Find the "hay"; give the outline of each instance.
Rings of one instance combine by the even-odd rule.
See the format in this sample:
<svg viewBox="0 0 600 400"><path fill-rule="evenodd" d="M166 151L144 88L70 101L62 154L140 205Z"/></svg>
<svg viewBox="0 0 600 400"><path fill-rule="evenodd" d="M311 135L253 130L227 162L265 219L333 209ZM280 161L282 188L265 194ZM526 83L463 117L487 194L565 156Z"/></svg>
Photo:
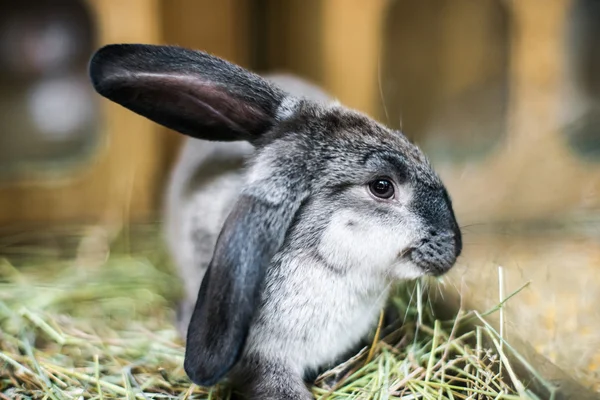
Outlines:
<svg viewBox="0 0 600 400"><path fill-rule="evenodd" d="M0 250L4 256L0 261L0 399L227 399L231 394L226 384L206 389L190 384L182 368L184 348L174 328L174 305L180 292L180 286L152 229L137 235L138 241L118 240L109 247L101 239L108 235L89 235L71 234L59 243L31 247L15 236L1 242ZM422 284L408 284L398 288L393 302L403 322L399 328L378 326L384 337L375 341L347 362L321 375L312 390L317 399L538 399L518 377L505 352L509 347L483 317L475 312L460 312L453 319L442 321L435 318ZM477 322L474 328L464 329L466 321ZM545 384L551 397L553 388Z"/></svg>

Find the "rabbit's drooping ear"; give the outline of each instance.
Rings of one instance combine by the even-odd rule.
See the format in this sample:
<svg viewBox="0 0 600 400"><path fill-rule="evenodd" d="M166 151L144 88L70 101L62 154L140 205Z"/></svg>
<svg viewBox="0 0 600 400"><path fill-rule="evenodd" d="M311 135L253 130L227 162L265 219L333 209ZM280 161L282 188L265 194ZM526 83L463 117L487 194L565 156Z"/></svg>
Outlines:
<svg viewBox="0 0 600 400"><path fill-rule="evenodd" d="M210 386L218 382L234 365L241 355L255 310L260 300L260 291L266 268L270 261L282 244L286 233L302 200L296 188L286 187L288 197L277 203L263 200L253 195L241 195L225 223L217 242L211 262L202 282L195 307L188 330L184 366L187 374L193 382L201 386Z"/></svg>
<svg viewBox="0 0 600 400"><path fill-rule="evenodd" d="M97 51L90 61L89 72L95 90L103 96L155 122L179 132L196 138L219 141L255 140L273 125L277 109L287 95L258 76L238 66L208 54L179 47L135 44L106 45Z"/></svg>

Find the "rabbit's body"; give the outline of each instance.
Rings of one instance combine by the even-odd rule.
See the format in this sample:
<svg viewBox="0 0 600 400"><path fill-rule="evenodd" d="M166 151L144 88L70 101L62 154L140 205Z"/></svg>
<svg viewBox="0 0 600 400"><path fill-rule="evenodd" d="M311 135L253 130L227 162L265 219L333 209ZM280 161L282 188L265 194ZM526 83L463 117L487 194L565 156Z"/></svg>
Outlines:
<svg viewBox="0 0 600 400"><path fill-rule="evenodd" d="M357 344L368 332L387 298L389 282L381 276L351 269L346 271L328 266L316 248L314 252L303 251L311 245L302 243L303 235L297 235L299 242L294 246L299 250L289 253L283 252L276 255L266 273L262 299L246 343L246 356L268 358L274 353L286 360L285 367L293 369L300 375L333 362L342 354ZM242 165L252 155L254 148L246 142L227 143L211 142L189 138L184 145L171 177L165 213L166 238L172 255L179 269L186 293L180 309L179 332L185 337L200 285L211 259L219 233L240 192L244 178ZM276 75L265 77L290 93L323 102L328 100L327 96L317 88L293 77ZM323 220L330 220L336 209L319 211L317 221L306 220L307 225L324 227ZM301 232L307 228L299 225L296 229ZM303 270L291 275L290 270ZM322 299L319 303L312 302L314 298ZM273 339L264 342L265 336Z"/></svg>
<svg viewBox="0 0 600 400"><path fill-rule="evenodd" d="M212 385L227 376L252 399L311 399L302 376L335 361L362 340L375 323L393 282L425 275L441 275L451 268L462 250L461 236L446 189L422 152L399 132L392 131L362 114L331 101L321 90L292 77L272 77L270 82L232 64L200 52L166 46L116 45L105 47L96 54L89 70L98 93L159 123L195 138L186 141L169 185L166 212L166 236L186 290L180 313L180 331L187 331L185 369L192 380L199 385Z"/></svg>

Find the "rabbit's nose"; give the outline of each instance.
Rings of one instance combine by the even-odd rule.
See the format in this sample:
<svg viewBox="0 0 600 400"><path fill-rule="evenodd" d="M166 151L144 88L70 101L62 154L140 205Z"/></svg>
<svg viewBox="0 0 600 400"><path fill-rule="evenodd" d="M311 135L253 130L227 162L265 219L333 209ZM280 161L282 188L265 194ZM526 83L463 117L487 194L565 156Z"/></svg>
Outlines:
<svg viewBox="0 0 600 400"><path fill-rule="evenodd" d="M430 275L437 276L442 275L452 268L460 252L461 245L458 241L454 232L442 232L432 229L428 231L427 236L421 240L417 246L413 247L408 255L413 263Z"/></svg>

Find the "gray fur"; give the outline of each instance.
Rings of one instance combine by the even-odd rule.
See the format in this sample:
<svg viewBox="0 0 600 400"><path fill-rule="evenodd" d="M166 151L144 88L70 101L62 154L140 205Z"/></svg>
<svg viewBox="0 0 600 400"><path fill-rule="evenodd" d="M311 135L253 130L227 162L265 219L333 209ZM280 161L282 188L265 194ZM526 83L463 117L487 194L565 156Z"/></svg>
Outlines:
<svg viewBox="0 0 600 400"><path fill-rule="evenodd" d="M302 381L304 374L335 362L368 335L386 301L390 285L399 279L412 279L426 274L441 275L450 269L461 252L461 236L446 189L422 152L399 132L388 129L364 115L333 102L321 89L289 75L268 76L269 82L214 61L199 65L177 65L177 73L193 74L204 68L202 80L220 79L219 89L232 97L209 103L221 108L235 125L248 114L228 111L229 104L263 110L259 121L254 121L250 134L238 133L238 139L251 141L215 142L188 138L172 174L167 192L165 214L166 239L186 289L180 312L179 331L187 338L186 371L196 383L213 383L225 374L249 397L255 399L308 399L312 397ZM234 312L212 316L206 307L227 305L230 299L216 300L225 285L238 279L233 273L249 277L252 282L260 282L248 326ZM367 183L382 176L395 181L395 199L384 201L370 196ZM229 322L242 333L219 345L212 342L209 328L227 333ZM190 136L214 140L220 129L208 133L184 131ZM233 344L241 350L219 360L219 351ZM236 282L233 290L251 300L253 292ZM186 125L213 129L200 120ZM186 57L191 60L202 59L201 53ZM265 275L248 274L254 267ZM142 114L152 119L153 114L144 108ZM135 111L136 104L120 102ZM226 80L234 82L229 93ZM211 94L197 97L211 101ZM254 105L252 93L260 93ZM248 90L240 101L240 90ZM218 74L210 69L217 63ZM207 320L215 324L206 328Z"/></svg>

